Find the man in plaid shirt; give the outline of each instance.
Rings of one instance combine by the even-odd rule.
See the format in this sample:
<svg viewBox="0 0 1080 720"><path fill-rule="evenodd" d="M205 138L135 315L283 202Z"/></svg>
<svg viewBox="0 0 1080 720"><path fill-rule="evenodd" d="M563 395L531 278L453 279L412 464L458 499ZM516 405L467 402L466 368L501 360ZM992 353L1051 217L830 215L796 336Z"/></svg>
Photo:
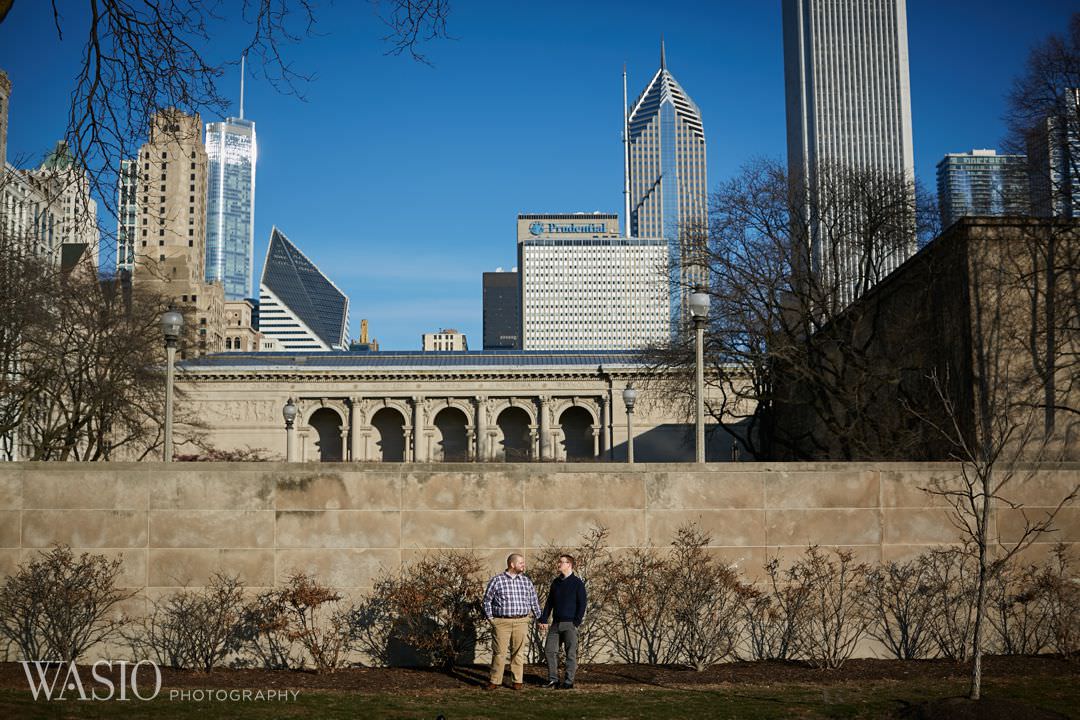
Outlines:
<svg viewBox="0 0 1080 720"><path fill-rule="evenodd" d="M513 679L513 690L523 690L524 650L530 622L529 617L530 613L538 619L541 613L535 588L531 580L525 576L525 562L523 556L515 553L507 557L507 569L489 580L482 603L484 615L492 623L493 641L490 680L485 690L496 690L502 683L508 646L510 653L510 666ZM546 625L540 625L541 633L546 630Z"/></svg>

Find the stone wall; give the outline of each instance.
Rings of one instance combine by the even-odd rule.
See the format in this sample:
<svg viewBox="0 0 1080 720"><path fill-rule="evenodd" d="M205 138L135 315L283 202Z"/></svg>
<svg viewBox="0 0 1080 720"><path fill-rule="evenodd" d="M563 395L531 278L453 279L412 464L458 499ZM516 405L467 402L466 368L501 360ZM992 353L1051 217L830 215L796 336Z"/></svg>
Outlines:
<svg viewBox="0 0 1080 720"><path fill-rule="evenodd" d="M573 546L593 524L608 526L612 548L667 544L678 525L694 520L711 533L714 553L755 577L768 556L792 557L811 543L854 548L864 560L900 559L958 539L939 500L919 490L937 478L956 477L957 466L942 464L751 464L678 465L472 464L243 464L29 463L0 465L0 575L7 575L34 553L58 543L123 559L122 583L155 596L177 587L202 585L215 570L239 574L248 586L271 586L297 571L315 573L321 581L346 591L360 591L383 569L393 569L432 548L471 548L486 558L492 573L500 569L507 553L555 544ZM1016 537L1024 512L1036 518L1080 483L1080 463L1026 470L1009 497L1025 505L1023 510L999 509L994 526L1006 542ZM1080 505L1062 509L1057 532L1043 538L1029 552L1041 556L1054 542L1080 543Z"/></svg>

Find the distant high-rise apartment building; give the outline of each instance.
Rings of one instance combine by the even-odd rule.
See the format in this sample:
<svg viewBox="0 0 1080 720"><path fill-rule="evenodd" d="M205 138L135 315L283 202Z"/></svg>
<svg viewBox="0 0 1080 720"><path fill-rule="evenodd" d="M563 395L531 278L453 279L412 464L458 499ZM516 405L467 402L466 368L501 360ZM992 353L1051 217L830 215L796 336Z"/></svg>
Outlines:
<svg viewBox="0 0 1080 720"><path fill-rule="evenodd" d="M521 295L517 267L507 273L500 269L494 272L484 272L482 281L483 305L483 350L505 350L521 349L520 339L521 325Z"/></svg>
<svg viewBox="0 0 1080 720"><path fill-rule="evenodd" d="M993 149L974 149L966 153L949 153L937 164L937 191L943 227L947 227L963 216L1000 216L1029 214L1027 159L1025 155L999 155Z"/></svg>
<svg viewBox="0 0 1080 720"><path fill-rule="evenodd" d="M669 258L669 244L667 238L632 238L620 236L618 214L524 214L518 216L518 242L522 316L522 350L614 350L637 349L669 339L671 331L670 296L672 291L665 272Z"/></svg>
<svg viewBox="0 0 1080 720"><path fill-rule="evenodd" d="M276 227L272 231L261 280L258 313L258 327L265 339L276 340L283 351L324 351L348 349L349 300L341 290Z"/></svg>
<svg viewBox="0 0 1080 720"><path fill-rule="evenodd" d="M255 178L257 153L255 123L243 118L242 99L240 117L206 125L206 145L209 165L207 209L206 281L221 281L227 300L241 300L251 293L253 278Z"/></svg>
<svg viewBox="0 0 1080 720"><path fill-rule="evenodd" d="M123 159L121 163L118 175L117 200L117 213L118 223L116 241L116 270L128 273L133 272L135 263L135 249L138 241L139 219L138 193L139 187L139 159Z"/></svg>
<svg viewBox="0 0 1080 720"><path fill-rule="evenodd" d="M132 278L135 284L146 284L167 295L183 310L192 336L194 354L221 352L224 347L224 296L221 283L207 283L205 279L205 263L207 159L202 136L202 124L198 115L191 116L174 109L164 109L152 117L149 141L142 146L136 159L139 178L136 195L138 215Z"/></svg>
<svg viewBox="0 0 1080 720"><path fill-rule="evenodd" d="M89 180L84 170L76 162L66 142L60 140L51 152L47 154L38 168L28 173L38 184L47 201L53 209L55 218L54 235L54 244L59 247L60 253L71 252L73 256L86 256L94 269L98 267L100 234L97 222L97 203L91 198Z"/></svg>
<svg viewBox="0 0 1080 720"><path fill-rule="evenodd" d="M848 304L860 291L900 265L915 251L915 229L913 216L910 231L887 247L871 250L879 255L867 259L857 239L830 231L847 223L843 217L821 217L843 212L828 205L819 192L819 180L832 168L877 171L904 184L914 180L912 131L905 0L782 0L789 178L794 198L805 209L811 269L826 287L837 288L840 304ZM914 206L913 186L905 191L908 206ZM861 277L870 267L877 277Z"/></svg>
<svg viewBox="0 0 1080 720"><path fill-rule="evenodd" d="M1064 94L1064 106L1055 114L1047 117L1028 134L1027 144L1032 215L1042 217L1080 218L1080 88L1067 88Z"/></svg>
<svg viewBox="0 0 1080 720"><path fill-rule="evenodd" d="M423 352L444 351L464 352L468 351L467 336L456 329L446 328L434 333L426 333L422 334L422 348Z"/></svg>
<svg viewBox="0 0 1080 720"><path fill-rule="evenodd" d="M662 238L667 241L673 288L669 295L671 321L676 328L690 288L703 284L705 277L702 268L695 262L705 244L708 218L706 156L706 139L700 110L667 68L664 46L661 41L660 67L639 97L628 108L625 123L628 236L635 238Z"/></svg>

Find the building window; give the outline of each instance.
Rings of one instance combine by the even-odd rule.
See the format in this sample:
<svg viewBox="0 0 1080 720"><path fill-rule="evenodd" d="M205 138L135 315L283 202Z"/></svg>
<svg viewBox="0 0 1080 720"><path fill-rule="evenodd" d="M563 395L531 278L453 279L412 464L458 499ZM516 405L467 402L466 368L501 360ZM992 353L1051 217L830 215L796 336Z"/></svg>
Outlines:
<svg viewBox="0 0 1080 720"><path fill-rule="evenodd" d="M160 229L162 230L159 230L159 236L164 236L164 233L165 235L164 229Z"/></svg>

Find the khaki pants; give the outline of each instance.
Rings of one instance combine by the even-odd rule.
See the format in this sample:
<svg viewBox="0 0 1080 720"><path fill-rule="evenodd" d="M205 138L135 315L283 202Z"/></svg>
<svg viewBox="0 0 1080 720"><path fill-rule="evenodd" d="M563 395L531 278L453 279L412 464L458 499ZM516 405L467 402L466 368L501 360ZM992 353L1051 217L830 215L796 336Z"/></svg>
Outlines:
<svg viewBox="0 0 1080 720"><path fill-rule="evenodd" d="M497 685L502 685L505 666L507 650L510 650L510 668L514 683L523 683L525 646L531 618L492 618L493 637L492 642L492 659L490 671L490 683Z"/></svg>

